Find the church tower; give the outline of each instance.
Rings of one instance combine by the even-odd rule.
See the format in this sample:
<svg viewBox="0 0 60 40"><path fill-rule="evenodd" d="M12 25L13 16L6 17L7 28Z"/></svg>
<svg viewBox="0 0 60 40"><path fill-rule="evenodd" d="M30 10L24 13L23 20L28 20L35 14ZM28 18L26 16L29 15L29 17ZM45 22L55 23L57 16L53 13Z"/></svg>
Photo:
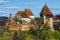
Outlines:
<svg viewBox="0 0 60 40"><path fill-rule="evenodd" d="M45 24L46 24L48 28L49 27L53 32L53 21L52 17L53 19L53 14L50 10L46 4L45 3L44 7L43 7L41 12L40 13L41 18L43 18L44 25Z"/></svg>
<svg viewBox="0 0 60 40"><path fill-rule="evenodd" d="M45 19L44 20L44 23L46 23L46 19L48 18L52 18L53 16L52 12L50 10L46 4L45 3L44 7L43 7L41 12L40 13L41 18Z"/></svg>

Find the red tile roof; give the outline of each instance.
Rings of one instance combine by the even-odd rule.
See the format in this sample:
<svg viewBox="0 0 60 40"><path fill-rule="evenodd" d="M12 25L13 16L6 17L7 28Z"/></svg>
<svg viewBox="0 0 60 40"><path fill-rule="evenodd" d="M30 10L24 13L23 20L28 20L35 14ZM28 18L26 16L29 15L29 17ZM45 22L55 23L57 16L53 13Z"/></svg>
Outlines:
<svg viewBox="0 0 60 40"><path fill-rule="evenodd" d="M33 14L31 10L27 8L26 7L25 11L28 16L33 16Z"/></svg>
<svg viewBox="0 0 60 40"><path fill-rule="evenodd" d="M52 13L46 4L45 6L44 4L43 10L42 8L41 14L53 15L52 14Z"/></svg>
<svg viewBox="0 0 60 40"><path fill-rule="evenodd" d="M33 14L30 9L26 8L28 9L25 9L25 11L19 11L15 14L22 17L20 18L28 18L29 16L33 16Z"/></svg>
<svg viewBox="0 0 60 40"><path fill-rule="evenodd" d="M16 15L19 16L21 16L23 18L28 18L28 15L27 17L26 12L22 11L18 11Z"/></svg>

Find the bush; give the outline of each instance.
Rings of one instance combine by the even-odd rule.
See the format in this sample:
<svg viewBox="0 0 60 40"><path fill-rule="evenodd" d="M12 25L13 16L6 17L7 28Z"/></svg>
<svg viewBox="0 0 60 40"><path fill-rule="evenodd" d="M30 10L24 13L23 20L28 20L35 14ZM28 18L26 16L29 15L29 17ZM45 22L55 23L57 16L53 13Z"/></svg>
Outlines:
<svg viewBox="0 0 60 40"><path fill-rule="evenodd" d="M18 33L19 32L14 32L13 35L12 39L15 40L19 40Z"/></svg>
<svg viewBox="0 0 60 40"><path fill-rule="evenodd" d="M7 40L7 39L11 39L12 38L13 40L60 40L60 31L57 31L55 30L55 31L51 31L51 30L45 30L45 29L41 30L40 29L32 29L28 31L11 31L14 34L10 36L5 35L6 36L0 37L0 39L2 39L3 40L4 39L5 40L5 39ZM0 34L0 36L3 34L4 35L3 33ZM8 38L6 39L6 38ZM1 31L1 30L0 30ZM8 33L8 32L7 33Z"/></svg>

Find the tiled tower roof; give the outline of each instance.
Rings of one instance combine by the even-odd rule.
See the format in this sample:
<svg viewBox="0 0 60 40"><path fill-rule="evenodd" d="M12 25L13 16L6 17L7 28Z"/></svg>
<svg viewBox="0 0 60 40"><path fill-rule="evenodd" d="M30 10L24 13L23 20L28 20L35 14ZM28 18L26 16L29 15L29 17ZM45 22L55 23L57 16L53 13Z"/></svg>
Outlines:
<svg viewBox="0 0 60 40"><path fill-rule="evenodd" d="M53 14L50 10L47 5L44 5L44 6L40 14L41 15L45 14L48 15L53 15Z"/></svg>

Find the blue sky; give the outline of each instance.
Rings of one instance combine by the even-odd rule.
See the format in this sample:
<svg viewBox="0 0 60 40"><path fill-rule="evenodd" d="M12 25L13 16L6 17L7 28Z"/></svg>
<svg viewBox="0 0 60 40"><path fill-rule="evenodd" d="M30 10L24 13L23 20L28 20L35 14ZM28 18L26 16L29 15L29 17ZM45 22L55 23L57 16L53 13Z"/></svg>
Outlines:
<svg viewBox="0 0 60 40"><path fill-rule="evenodd" d="M45 4L45 0L0 0L0 16L9 16L10 12L13 16L18 12L16 11L24 11L25 7L26 8L32 9L31 10L35 17L39 17L39 13L40 13L42 9ZM46 3L47 5L50 9L54 15L59 14L60 12L60 0L46 0Z"/></svg>

